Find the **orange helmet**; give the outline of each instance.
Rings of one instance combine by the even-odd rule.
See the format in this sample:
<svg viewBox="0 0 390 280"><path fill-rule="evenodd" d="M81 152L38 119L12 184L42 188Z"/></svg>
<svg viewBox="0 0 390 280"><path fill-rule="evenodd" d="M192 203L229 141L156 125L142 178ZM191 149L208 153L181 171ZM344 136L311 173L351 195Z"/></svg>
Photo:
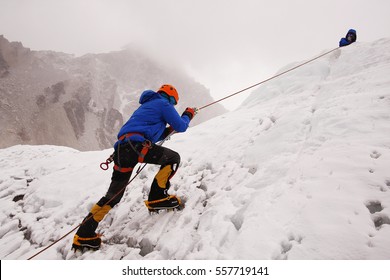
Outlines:
<svg viewBox="0 0 390 280"><path fill-rule="evenodd" d="M157 92L160 93L165 93L168 97L170 100L174 101L173 103L176 105L178 102L179 98L177 90L173 86L168 84L164 84L159 88ZM173 97L173 100L172 99Z"/></svg>

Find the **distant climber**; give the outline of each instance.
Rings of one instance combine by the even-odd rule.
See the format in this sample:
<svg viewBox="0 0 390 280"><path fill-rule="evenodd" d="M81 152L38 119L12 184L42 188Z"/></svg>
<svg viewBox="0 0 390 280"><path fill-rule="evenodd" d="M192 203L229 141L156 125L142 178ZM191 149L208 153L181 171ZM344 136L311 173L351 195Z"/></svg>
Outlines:
<svg viewBox="0 0 390 280"><path fill-rule="evenodd" d="M350 29L347 33L345 37L346 38L341 38L341 39L339 43L339 47L341 47L345 46L350 45L350 44L355 42L357 38L356 30L352 29Z"/></svg>
<svg viewBox="0 0 390 280"><path fill-rule="evenodd" d="M157 92L148 89L142 93L139 101L141 105L121 128L118 134L118 140L115 144L112 158L114 162L114 169L112 174L111 183L107 192L92 208L74 236L72 248L76 250L82 250L86 248L96 250L100 248L101 242L100 235L95 232L99 223L112 208L121 200L134 168L138 162L157 164L161 166L152 183L146 204L149 211L164 209L174 209L182 207L181 199L167 193L170 187L170 180L177 171L181 159L177 152L155 144L157 142L166 138L172 131L185 132L196 113L196 108L187 108L180 117L174 106L179 100L178 91L171 85L162 85Z"/></svg>

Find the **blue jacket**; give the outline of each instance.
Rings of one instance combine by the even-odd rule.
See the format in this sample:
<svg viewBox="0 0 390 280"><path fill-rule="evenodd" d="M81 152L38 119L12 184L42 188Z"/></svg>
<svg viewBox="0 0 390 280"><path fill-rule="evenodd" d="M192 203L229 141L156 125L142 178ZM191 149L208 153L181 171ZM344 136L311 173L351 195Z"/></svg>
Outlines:
<svg viewBox="0 0 390 280"><path fill-rule="evenodd" d="M118 139L123 135L133 132L141 134L144 136L136 135L130 136L128 139L132 141L138 141L142 142L146 139L151 141L153 144L161 140L168 123L176 132L184 132L188 127L191 119L186 115L180 116L172 104L165 98L159 94L151 90L146 90L141 95L139 102L141 105L133 114L127 122L123 125L118 134Z"/></svg>
<svg viewBox="0 0 390 280"><path fill-rule="evenodd" d="M350 29L347 33L345 37L346 38L341 38L341 39L339 43L339 47L347 46L348 45L356 41L357 37L356 30L352 29ZM352 35L352 41L348 41L348 39L347 39L349 35Z"/></svg>

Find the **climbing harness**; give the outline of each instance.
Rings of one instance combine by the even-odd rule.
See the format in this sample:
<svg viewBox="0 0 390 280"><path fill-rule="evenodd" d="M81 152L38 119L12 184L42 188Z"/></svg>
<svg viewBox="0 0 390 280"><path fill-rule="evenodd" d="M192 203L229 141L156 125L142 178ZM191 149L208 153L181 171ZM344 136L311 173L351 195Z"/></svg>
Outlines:
<svg viewBox="0 0 390 280"><path fill-rule="evenodd" d="M128 133L123 135L118 139L118 143L124 140L128 140L127 141L133 150L134 152L138 154L138 162L143 164L145 156L152 147L152 145L151 141L147 139L143 142L142 143L142 148L140 152L139 153L128 138L131 136L136 135L138 135L144 137L142 134L138 133ZM100 168L105 171L109 169L109 164L114 161L114 157L115 153L112 153L106 160L106 161L100 164ZM120 165L114 164L114 169L117 171L124 173L130 172L134 169L131 167L127 168L125 167L121 167ZM118 153L119 155L120 145L119 143L117 150L118 148Z"/></svg>
<svg viewBox="0 0 390 280"><path fill-rule="evenodd" d="M313 58L296 66L282 72L267 79L257 83L238 91L231 94L225 97L195 109L197 114L201 110L234 96L276 78L303 66L332 52L339 49L340 47L336 48L331 50ZM82 225L89 219L94 216L91 216L57 240L34 255L27 259L30 260L34 258L54 245L65 238L77 229ZM128 185L138 176L148 163L144 163L138 170L136 173L123 188L108 201L105 205L107 205L121 193L125 190ZM100 166L103 170L107 170L109 165L113 160L113 153L106 161L100 164ZM146 143L143 147L140 154L139 159L142 158L142 162L147 150L151 147L151 142L150 144ZM141 135L138 133L130 133L122 136L118 139L121 141L135 134ZM161 145L175 133L175 130L166 137L166 138L159 142L159 145ZM145 149L146 152L142 154Z"/></svg>
<svg viewBox="0 0 390 280"><path fill-rule="evenodd" d="M144 161L145 156L149 150L150 148L151 150L152 145L151 141L147 140L145 140L142 144L143 147L140 153L139 152L138 162L143 163Z"/></svg>

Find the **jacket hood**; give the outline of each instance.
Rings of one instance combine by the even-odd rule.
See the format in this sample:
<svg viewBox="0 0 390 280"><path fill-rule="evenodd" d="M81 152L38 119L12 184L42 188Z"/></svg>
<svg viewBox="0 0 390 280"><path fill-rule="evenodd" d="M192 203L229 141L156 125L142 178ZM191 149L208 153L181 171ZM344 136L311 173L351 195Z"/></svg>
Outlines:
<svg viewBox="0 0 390 280"><path fill-rule="evenodd" d="M139 101L140 104L143 104L151 100L158 99L156 98L161 98L159 94L152 90L145 90L141 95Z"/></svg>
<svg viewBox="0 0 390 280"><path fill-rule="evenodd" d="M356 30L352 29L350 29L347 34L347 35L351 33L352 34L356 35Z"/></svg>

